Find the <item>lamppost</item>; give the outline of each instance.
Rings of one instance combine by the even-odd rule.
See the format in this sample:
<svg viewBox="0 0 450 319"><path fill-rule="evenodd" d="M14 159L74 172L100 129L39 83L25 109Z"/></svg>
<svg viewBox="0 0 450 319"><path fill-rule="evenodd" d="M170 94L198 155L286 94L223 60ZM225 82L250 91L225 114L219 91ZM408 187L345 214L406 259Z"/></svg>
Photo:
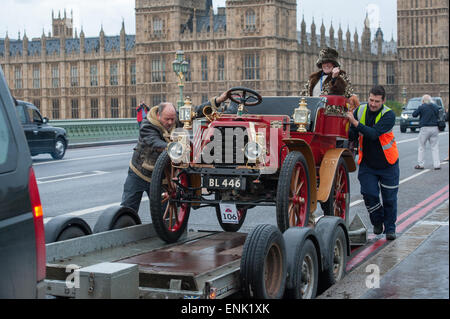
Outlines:
<svg viewBox="0 0 450 319"><path fill-rule="evenodd" d="M177 102L177 109L179 109L182 105L183 107L183 97L184 79L188 71L189 64L190 63L185 60L184 59L184 52L182 51L177 51L175 55L175 60L172 62L173 70L177 76L179 80L178 85L180 93L180 96L178 101Z"/></svg>
<svg viewBox="0 0 450 319"><path fill-rule="evenodd" d="M406 87L403 87L402 91L403 101L404 106L406 105L407 89Z"/></svg>

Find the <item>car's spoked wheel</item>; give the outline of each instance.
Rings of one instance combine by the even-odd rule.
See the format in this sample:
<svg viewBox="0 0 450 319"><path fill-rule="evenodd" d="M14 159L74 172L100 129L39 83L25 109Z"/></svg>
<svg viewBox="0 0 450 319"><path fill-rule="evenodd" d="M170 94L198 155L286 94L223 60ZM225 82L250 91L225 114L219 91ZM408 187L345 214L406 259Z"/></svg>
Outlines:
<svg viewBox="0 0 450 319"><path fill-rule="evenodd" d="M277 195L277 220L278 226L282 232L289 228L289 227L296 226L302 227L308 225L310 202L310 195L309 174L307 170L307 166L306 161L302 153L298 152L291 152L286 157L283 163L278 184Z"/></svg>
<svg viewBox="0 0 450 319"><path fill-rule="evenodd" d="M341 157L339 160L335 176L334 178L332 190L328 200L324 203L321 204L323 210L325 215L330 216L336 216L341 218L347 222L348 215L349 209L349 197L350 189L348 168L347 167L344 159Z"/></svg>
<svg viewBox="0 0 450 319"><path fill-rule="evenodd" d="M173 167L167 153L163 152L158 159L155 165L155 168L152 174L152 180L150 188L150 207L153 224L158 235L165 241L171 243L177 241L184 231L187 225L190 211L190 204L178 202L185 197L185 191L189 184L189 179L186 173Z"/></svg>

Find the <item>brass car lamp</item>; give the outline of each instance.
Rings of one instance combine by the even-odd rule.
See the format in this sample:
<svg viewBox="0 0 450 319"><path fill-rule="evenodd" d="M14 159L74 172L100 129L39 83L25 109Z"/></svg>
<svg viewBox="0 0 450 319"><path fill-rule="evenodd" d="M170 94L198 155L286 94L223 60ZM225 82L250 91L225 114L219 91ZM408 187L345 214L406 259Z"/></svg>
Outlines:
<svg viewBox="0 0 450 319"><path fill-rule="evenodd" d="M188 130L193 128L192 127L192 114L193 116L192 107L192 103L190 98L186 97L185 101L183 106L179 108L179 119L184 125L184 129Z"/></svg>
<svg viewBox="0 0 450 319"><path fill-rule="evenodd" d="M310 111L307 107L307 103L305 97L302 97L300 103L299 102L299 107L294 110L293 118L294 122L298 127L297 132L305 132L307 131L306 126L309 124L310 120Z"/></svg>

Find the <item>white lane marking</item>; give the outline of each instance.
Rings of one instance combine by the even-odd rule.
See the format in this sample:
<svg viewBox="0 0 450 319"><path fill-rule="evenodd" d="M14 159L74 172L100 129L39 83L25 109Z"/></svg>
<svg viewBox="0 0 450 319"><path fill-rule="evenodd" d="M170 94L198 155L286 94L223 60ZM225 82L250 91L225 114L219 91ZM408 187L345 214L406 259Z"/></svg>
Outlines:
<svg viewBox="0 0 450 319"><path fill-rule="evenodd" d="M33 166L35 166L47 164L52 164L68 162L73 161L85 160L101 158L116 156L124 155L128 155L132 153L133 152L125 152L123 153L118 153L102 155L90 156L78 158L61 160L55 161L50 161L37 163L33 163Z"/></svg>
<svg viewBox="0 0 450 319"><path fill-rule="evenodd" d="M38 182L40 180L44 180L49 179L61 177L65 176L76 175L82 174L84 172L74 172L72 173L62 174L51 176L49 176L37 178Z"/></svg>
<svg viewBox="0 0 450 319"><path fill-rule="evenodd" d="M397 144L406 143L406 142L410 142L418 140L418 137L414 137L416 138L411 138L403 140L397 141ZM443 133L439 133L439 135L446 135L450 133L448 132L441 132Z"/></svg>
<svg viewBox="0 0 450 319"><path fill-rule="evenodd" d="M410 176L400 181L399 184L402 184L425 173L430 171L430 169L424 169L424 170L420 172ZM364 202L363 198L358 200L354 201L350 203L350 207L352 207ZM441 162L441 166L442 165L448 164L448 162Z"/></svg>
<svg viewBox="0 0 450 319"><path fill-rule="evenodd" d="M63 215L67 215L71 216L76 217L92 213L99 211L102 211L110 207L115 206L119 206L121 202L115 202L117 203L113 203L95 207L90 208L71 212ZM149 200L147 196L143 196L141 202L141 203L145 202ZM46 222L52 218L54 217L47 217L49 218L44 218L44 222Z"/></svg>
<svg viewBox="0 0 450 319"><path fill-rule="evenodd" d="M74 176L62 178L53 179L44 181L42 181L42 178L37 179L37 184L43 184L56 182L70 180L88 177L101 175L109 173L109 172L102 171L96 170L97 171L85 172L89 174ZM73 173L71 174L66 174L69 175L74 175ZM47 179L49 179L49 177L44 178Z"/></svg>

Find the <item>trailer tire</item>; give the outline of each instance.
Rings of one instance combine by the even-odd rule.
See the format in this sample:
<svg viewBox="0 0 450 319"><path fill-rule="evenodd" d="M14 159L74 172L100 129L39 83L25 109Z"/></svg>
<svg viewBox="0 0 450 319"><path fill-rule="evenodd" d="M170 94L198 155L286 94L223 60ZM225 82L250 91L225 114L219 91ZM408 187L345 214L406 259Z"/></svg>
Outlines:
<svg viewBox="0 0 450 319"><path fill-rule="evenodd" d="M320 263L319 262L320 251L317 247L317 238L315 238L314 231L308 228L292 227L285 232L283 236L285 240L288 270L288 281L285 293L285 297L289 299L312 299L316 296L318 287Z"/></svg>
<svg viewBox="0 0 450 319"><path fill-rule="evenodd" d="M310 210L310 188L308 167L307 162L304 156L301 152L293 151L288 154L283 162L279 176L276 199L277 199L276 210L277 224L282 233L290 227L297 226L302 227L308 225ZM294 182L295 176L298 176L298 180Z"/></svg>
<svg viewBox="0 0 450 319"><path fill-rule="evenodd" d="M98 233L107 231L117 229L128 227L136 225L141 224L141 221L137 213L131 208L123 206L113 206L105 209L99 217L94 227L93 232Z"/></svg>
<svg viewBox="0 0 450 319"><path fill-rule="evenodd" d="M286 281L287 269L285 244L282 234L274 225L262 224L253 229L246 238L243 249L240 268L240 276L242 292L246 298L269 299L279 299L283 297Z"/></svg>
<svg viewBox="0 0 450 319"><path fill-rule="evenodd" d="M69 215L61 215L52 218L47 222L46 222L44 227L45 231L45 239L46 243L50 243L69 239L83 236L92 234L92 231L89 225L82 219L78 217L73 217Z"/></svg>
<svg viewBox="0 0 450 319"><path fill-rule="evenodd" d="M320 272L319 277L319 293L323 292L337 282L343 279L346 274L347 254L347 247L348 245L346 236L342 227L336 226L332 236L332 240L327 242L328 247L324 251L325 255L324 258L326 259L325 263L326 267Z"/></svg>

